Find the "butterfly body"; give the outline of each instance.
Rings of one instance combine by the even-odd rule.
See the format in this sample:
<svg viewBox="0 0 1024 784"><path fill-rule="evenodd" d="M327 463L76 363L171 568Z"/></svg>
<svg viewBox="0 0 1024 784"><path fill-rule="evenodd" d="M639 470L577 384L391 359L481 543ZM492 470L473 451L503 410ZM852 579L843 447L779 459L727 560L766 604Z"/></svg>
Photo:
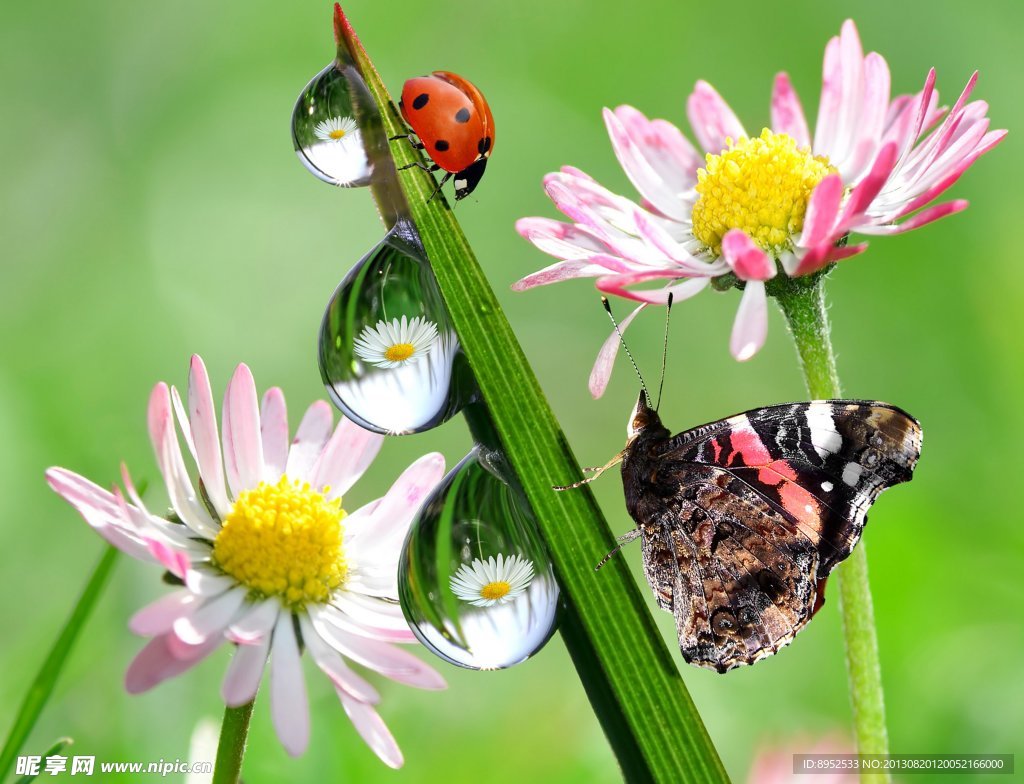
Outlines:
<svg viewBox="0 0 1024 784"><path fill-rule="evenodd" d="M921 450L921 427L908 413L884 403L854 400L810 401L757 409L671 436L642 393L631 419L621 468L627 506L642 542L644 570L659 606L675 615L681 653L688 662L722 672L768 657L790 642L822 604L825 578L853 550L865 525L867 509L882 490L910 479Z"/></svg>

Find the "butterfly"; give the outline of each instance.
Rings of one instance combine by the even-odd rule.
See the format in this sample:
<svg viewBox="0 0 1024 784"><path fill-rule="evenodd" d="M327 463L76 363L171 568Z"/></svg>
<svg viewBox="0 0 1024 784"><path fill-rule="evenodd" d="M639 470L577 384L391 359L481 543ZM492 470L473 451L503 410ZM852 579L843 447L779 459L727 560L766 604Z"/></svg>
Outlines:
<svg viewBox="0 0 1024 784"><path fill-rule="evenodd" d="M921 453L922 433L919 423L903 410L886 403L861 400L826 400L791 403L758 408L673 435L663 424L644 387L630 417L626 448L589 478L557 490L581 486L620 462L627 510L637 524L597 566L598 570L625 543L641 538L644 571L659 607L674 614L681 653L686 662L723 673L741 665L750 665L786 647L823 605L826 576L856 547L866 523L868 509L883 490L910 480Z"/></svg>

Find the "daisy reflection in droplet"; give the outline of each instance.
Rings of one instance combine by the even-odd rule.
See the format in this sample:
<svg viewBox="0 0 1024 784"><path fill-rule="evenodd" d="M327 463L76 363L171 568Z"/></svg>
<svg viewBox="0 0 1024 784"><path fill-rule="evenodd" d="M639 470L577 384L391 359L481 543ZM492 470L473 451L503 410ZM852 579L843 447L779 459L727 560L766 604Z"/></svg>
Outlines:
<svg viewBox="0 0 1024 784"><path fill-rule="evenodd" d="M342 142L346 140L350 140L357 130L357 125L353 117L343 117L339 116L329 118L316 124L314 131L315 136L322 141L333 142Z"/></svg>
<svg viewBox="0 0 1024 784"><path fill-rule="evenodd" d="M363 360L378 367L387 368L395 368L414 363L431 352L436 344L438 336L437 327L433 322L421 317L408 318L403 315L400 320L396 318L389 322L379 321L375 327L365 327L354 343L354 351Z"/></svg>
<svg viewBox="0 0 1024 784"><path fill-rule="evenodd" d="M473 559L472 564L463 564L450 581L451 590L460 599L476 606L486 607L512 602L526 591L534 577L533 565L531 561L516 554L508 558L498 553L497 558L490 556L487 560Z"/></svg>

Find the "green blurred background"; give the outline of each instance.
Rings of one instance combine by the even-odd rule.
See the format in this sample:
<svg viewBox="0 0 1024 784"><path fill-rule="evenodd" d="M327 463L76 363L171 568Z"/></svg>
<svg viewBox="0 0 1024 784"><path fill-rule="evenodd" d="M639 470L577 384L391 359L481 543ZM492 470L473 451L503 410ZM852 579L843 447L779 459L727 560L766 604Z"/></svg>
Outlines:
<svg viewBox="0 0 1024 784"><path fill-rule="evenodd" d="M321 393L313 343L323 307L338 279L382 234L368 192L336 190L310 177L292 153L287 121L297 92L333 55L330 5L323 3L141 3L111 0L98 4L11 4L5 8L0 40L4 122L0 123L0 237L2 242L0 408L0 629L0 732L4 732L22 695L101 550L101 541L43 482L44 467L60 463L110 485L123 458L137 477L156 477L143 418L148 391L160 378L184 386L189 353L205 356L219 396L235 363L249 362L260 386L282 385L294 418ZM896 92L916 91L933 64L944 103L951 103L974 68L983 73L975 95L991 101L993 127L1024 128L1020 86L1024 6L1014 0L959 5L916 2L687 4L565 1L390 3L352 0L346 9L392 92L409 76L443 67L466 75L484 89L498 122L498 145L480 189L457 212L582 463L599 463L621 448L637 382L622 364L603 400L590 400L586 374L609 328L594 291L585 281L513 295L508 284L549 261L512 231L516 217L556 214L539 187L542 174L568 162L628 193L602 127L600 107L625 102L683 124L685 97L697 77L713 82L752 130L766 122L772 75L788 69L813 119L824 44L854 14L866 46L887 56ZM847 394L893 401L920 417L926 434L924 457L913 484L885 494L867 532L893 752L1022 752L1024 615L1019 447L1024 437L1021 349L1024 274L1019 263L1024 157L1013 135L957 184L954 195L972 200L970 211L904 237L874 239L869 253L843 265L830 281L834 338ZM310 677L314 737L307 755L291 761L273 736L265 700L257 707L245 781L616 781L618 770L558 637L536 659L505 673L471 673L441 665L452 687L439 695L387 684L381 711L407 756L401 774L385 769L359 741L323 677ZM139 698L122 692L123 670L141 643L125 629L130 613L162 590L154 570L123 559L29 744L39 754L60 734L75 737L74 752L114 761L186 758L190 734L200 717L220 718L218 687L227 653ZM686 667L683 675L733 778L743 780L758 748L846 731L851 722L834 585L827 607L791 648L751 669L721 675ZM735 291L684 302L675 309L664 418L677 430L750 407L804 397L795 355L776 312L766 348L746 365L731 361L726 344L738 297ZM414 456L439 448L453 465L470 446L466 428L454 421L434 432L391 441L346 506L375 497ZM661 317L652 313L629 331L638 362L654 376L660 350ZM610 475L594 487L615 530L629 529L618 480ZM672 618L655 610L668 643L674 647ZM626 552L640 582L639 546Z"/></svg>

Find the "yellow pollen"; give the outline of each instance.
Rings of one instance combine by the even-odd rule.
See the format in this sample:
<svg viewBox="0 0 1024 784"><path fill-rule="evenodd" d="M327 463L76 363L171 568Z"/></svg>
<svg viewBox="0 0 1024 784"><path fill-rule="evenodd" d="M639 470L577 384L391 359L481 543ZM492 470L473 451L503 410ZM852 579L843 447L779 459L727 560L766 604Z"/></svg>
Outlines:
<svg viewBox="0 0 1024 784"><path fill-rule="evenodd" d="M384 352L384 356L388 361L399 362L409 359L415 352L414 344L406 343L400 343L388 347Z"/></svg>
<svg viewBox="0 0 1024 784"><path fill-rule="evenodd" d="M348 570L344 552L341 499L329 500L306 484L300 485L284 476L275 484L260 483L255 489L244 491L235 502L213 544L213 563L243 585L256 597L278 596L287 605L300 609L307 603L324 603L333 591L344 583Z"/></svg>
<svg viewBox="0 0 1024 784"><path fill-rule="evenodd" d="M481 598L489 600L497 600L502 598L510 592L511 588L510 583L503 581L495 581L484 585L480 590L480 594Z"/></svg>
<svg viewBox="0 0 1024 784"><path fill-rule="evenodd" d="M347 133L347 131L343 129L336 129L329 132L329 137L333 140L338 140L344 137Z"/></svg>
<svg viewBox="0 0 1024 784"><path fill-rule="evenodd" d="M759 137L739 139L720 154L706 156L706 167L698 170L696 190L699 195L692 212L693 234L716 255L720 253L722 236L732 229L741 229L766 252L777 254L792 247L792 237L802 230L809 197L815 186L834 170L825 156L813 156L807 148L798 148L794 139L786 134L776 134L766 128Z"/></svg>

